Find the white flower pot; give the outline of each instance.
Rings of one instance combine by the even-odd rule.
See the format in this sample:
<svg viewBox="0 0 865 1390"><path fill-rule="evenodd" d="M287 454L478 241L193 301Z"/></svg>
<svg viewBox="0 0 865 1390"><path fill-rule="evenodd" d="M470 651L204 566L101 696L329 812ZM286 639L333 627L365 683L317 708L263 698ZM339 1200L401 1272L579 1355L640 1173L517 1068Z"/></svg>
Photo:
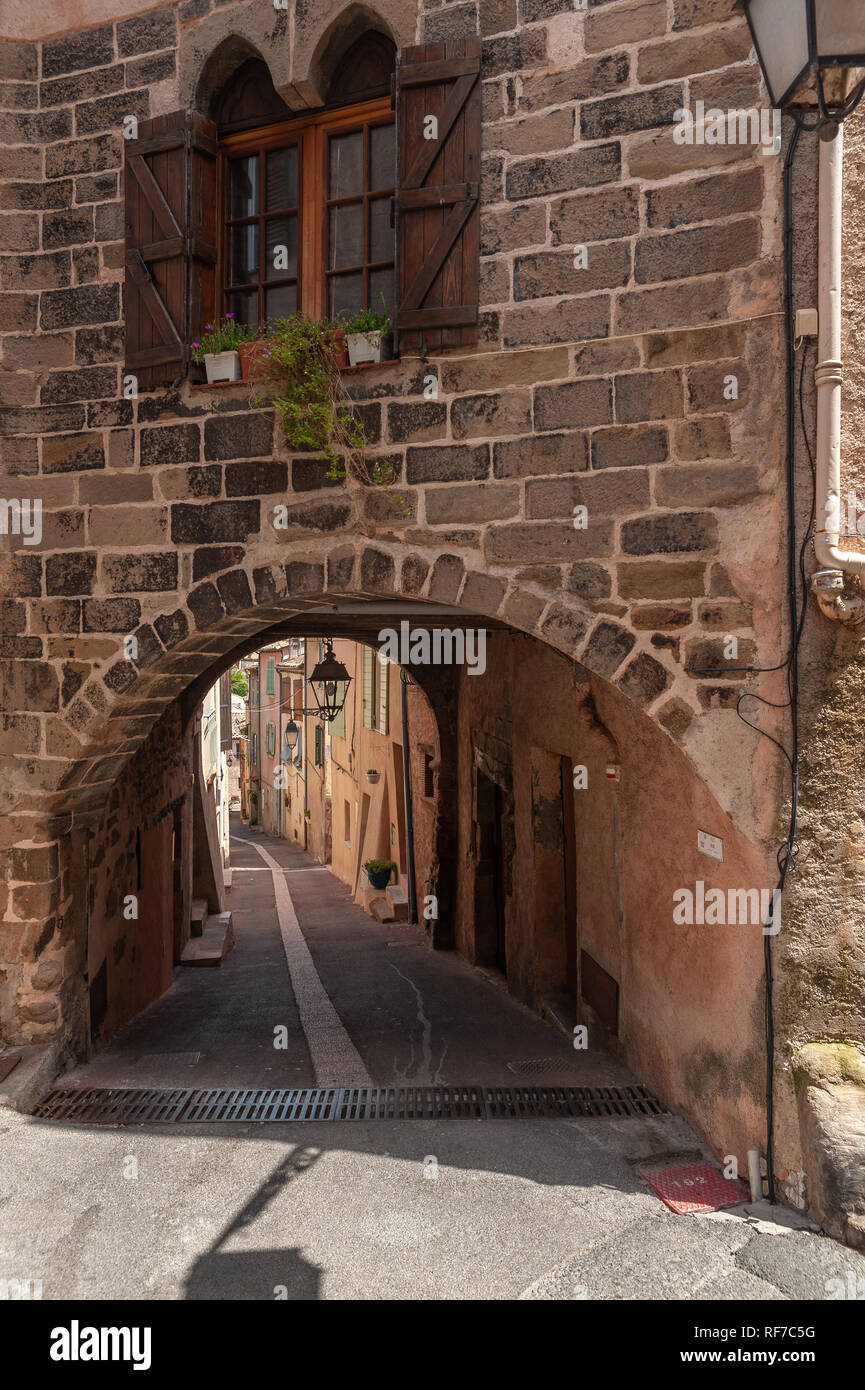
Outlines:
<svg viewBox="0 0 865 1390"><path fill-rule="evenodd" d="M369 783L374 785L378 783L380 778L380 772L367 772L366 776Z"/></svg>
<svg viewBox="0 0 865 1390"><path fill-rule="evenodd" d="M213 354L205 354L204 359L208 383L219 381L233 381L241 379L241 371L240 358L238 352L234 350Z"/></svg>
<svg viewBox="0 0 865 1390"><path fill-rule="evenodd" d="M381 362L381 352L382 332L378 330L369 333L362 333L346 334L346 340L349 356L350 365L354 366L366 361Z"/></svg>

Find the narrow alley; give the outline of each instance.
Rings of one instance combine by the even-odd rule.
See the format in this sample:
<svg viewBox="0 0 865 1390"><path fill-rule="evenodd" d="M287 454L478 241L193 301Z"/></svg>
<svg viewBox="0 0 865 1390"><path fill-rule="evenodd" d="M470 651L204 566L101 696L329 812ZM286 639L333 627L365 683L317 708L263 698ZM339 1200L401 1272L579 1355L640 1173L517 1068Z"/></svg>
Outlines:
<svg viewBox="0 0 865 1390"><path fill-rule="evenodd" d="M62 1078L63 1086L168 1087L304 1087L356 1084L393 1085L516 1084L618 1086L634 1084L635 1078L601 1050L575 1050L570 1039L508 995L495 971L476 969L455 953L427 949L422 924L380 923L353 903L350 890L323 865L290 841L251 831L232 816L232 888L225 899L232 915L235 944L218 969L176 969L174 982L160 1000L119 1030L93 1058ZM288 891L287 906L278 911L277 885L280 876Z"/></svg>

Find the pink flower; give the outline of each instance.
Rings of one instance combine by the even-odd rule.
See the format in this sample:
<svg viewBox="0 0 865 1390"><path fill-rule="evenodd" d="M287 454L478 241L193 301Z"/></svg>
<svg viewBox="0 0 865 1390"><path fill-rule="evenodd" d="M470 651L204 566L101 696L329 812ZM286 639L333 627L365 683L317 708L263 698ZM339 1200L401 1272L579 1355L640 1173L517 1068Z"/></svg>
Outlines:
<svg viewBox="0 0 865 1390"><path fill-rule="evenodd" d="M192 345L195 349L201 346L200 342L196 341L194 341Z"/></svg>
<svg viewBox="0 0 865 1390"><path fill-rule="evenodd" d="M205 326L204 324L205 331L209 331L211 330L211 326L207 324Z"/></svg>
<svg viewBox="0 0 865 1390"><path fill-rule="evenodd" d="M225 317L228 319L235 317L234 313L230 312L226 313Z"/></svg>

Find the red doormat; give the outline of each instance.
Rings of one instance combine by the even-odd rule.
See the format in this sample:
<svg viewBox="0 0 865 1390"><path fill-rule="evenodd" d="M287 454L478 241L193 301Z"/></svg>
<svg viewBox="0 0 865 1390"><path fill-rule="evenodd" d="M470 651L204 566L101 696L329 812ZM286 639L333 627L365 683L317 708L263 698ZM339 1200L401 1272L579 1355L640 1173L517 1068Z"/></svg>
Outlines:
<svg viewBox="0 0 865 1390"><path fill-rule="evenodd" d="M725 1178L721 1172L706 1163L700 1162L670 1167L638 1168L638 1172L650 1185L670 1208L680 1214L699 1213L718 1210L748 1201L749 1195L740 1183Z"/></svg>

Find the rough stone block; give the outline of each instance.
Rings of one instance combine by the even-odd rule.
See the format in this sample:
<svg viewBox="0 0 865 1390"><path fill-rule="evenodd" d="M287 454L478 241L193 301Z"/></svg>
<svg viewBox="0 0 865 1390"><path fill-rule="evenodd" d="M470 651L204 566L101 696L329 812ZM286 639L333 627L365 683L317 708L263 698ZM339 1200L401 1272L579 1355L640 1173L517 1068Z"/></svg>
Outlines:
<svg viewBox="0 0 865 1390"><path fill-rule="evenodd" d="M760 249L760 225L755 218L745 218L730 222L642 238L636 245L634 273L636 281L646 283L674 280L730 270L749 263L758 257Z"/></svg>
<svg viewBox="0 0 865 1390"><path fill-rule="evenodd" d="M556 386L543 386L536 389L535 396L535 428L542 431L611 423L613 416L612 391L610 381L599 378L566 383Z"/></svg>
<svg viewBox="0 0 865 1390"><path fill-rule="evenodd" d="M96 570L96 552L71 552L50 555L46 558L45 569L46 595L70 596L87 595L92 593Z"/></svg>
<svg viewBox="0 0 865 1390"><path fill-rule="evenodd" d="M458 444L427 447L410 447L407 452L406 475L408 484L478 480L488 477L490 465L490 444L474 445Z"/></svg>
<svg viewBox="0 0 865 1390"><path fill-rule="evenodd" d="M176 589L178 581L178 556L174 551L103 556L101 567L103 583L110 593L163 592Z"/></svg>
<svg viewBox="0 0 865 1390"><path fill-rule="evenodd" d="M589 149L548 156L538 156L517 161L509 169L506 179L506 194L510 200L522 200L547 194L572 191L576 188L585 187L616 181L621 177L621 153L619 144L614 142Z"/></svg>
<svg viewBox="0 0 865 1390"><path fill-rule="evenodd" d="M638 92L604 97L596 101L584 102L580 110L580 128L583 139L590 140L603 139L668 125L674 121L676 111L684 105L684 88L678 84Z"/></svg>

